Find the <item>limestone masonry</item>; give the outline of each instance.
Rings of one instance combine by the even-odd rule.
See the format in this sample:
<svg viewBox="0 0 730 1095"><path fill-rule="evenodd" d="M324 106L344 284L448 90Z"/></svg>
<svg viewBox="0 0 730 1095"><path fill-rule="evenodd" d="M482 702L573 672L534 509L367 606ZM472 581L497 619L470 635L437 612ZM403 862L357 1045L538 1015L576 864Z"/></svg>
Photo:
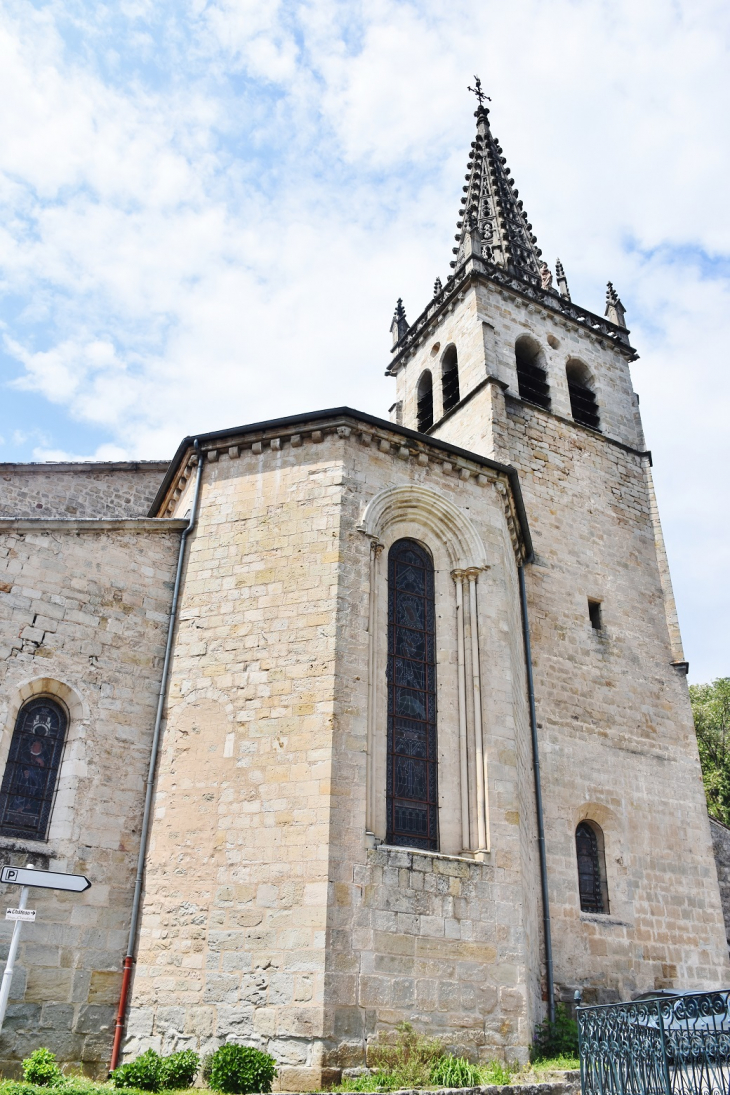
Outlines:
<svg viewBox="0 0 730 1095"><path fill-rule="evenodd" d="M131 978L116 1028L125 1060L147 1048L212 1050L228 1039L258 1046L276 1056L281 1088L308 1090L365 1061L369 1042L405 1019L475 1059L526 1060L535 1026L554 1000L610 1001L657 989L727 986L728 843L718 827L715 862L686 685L684 657L630 363L635 357L620 300L610 285L605 318L574 305L561 264L554 286L480 101L451 275L412 325L399 301L392 327L396 397L389 422L343 407L184 439L171 463L0 465L0 649L2 653L0 835L1 862L87 874L93 885L83 896L38 890L36 923L25 928L0 1047L0 1068L9 1075L38 1043L99 1076L109 1068L125 958ZM539 835L543 827L553 961L547 962ZM538 745L543 812L536 811L534 735ZM152 758L150 811L144 803Z"/></svg>

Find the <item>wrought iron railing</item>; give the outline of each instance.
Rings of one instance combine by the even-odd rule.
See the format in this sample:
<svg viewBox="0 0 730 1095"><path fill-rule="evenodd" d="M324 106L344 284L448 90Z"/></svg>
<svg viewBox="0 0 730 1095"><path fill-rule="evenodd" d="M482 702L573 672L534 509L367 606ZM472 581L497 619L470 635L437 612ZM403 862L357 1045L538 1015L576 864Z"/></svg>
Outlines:
<svg viewBox="0 0 730 1095"><path fill-rule="evenodd" d="M730 1095L730 990L668 995L626 1003L578 1008L582 1095Z"/></svg>

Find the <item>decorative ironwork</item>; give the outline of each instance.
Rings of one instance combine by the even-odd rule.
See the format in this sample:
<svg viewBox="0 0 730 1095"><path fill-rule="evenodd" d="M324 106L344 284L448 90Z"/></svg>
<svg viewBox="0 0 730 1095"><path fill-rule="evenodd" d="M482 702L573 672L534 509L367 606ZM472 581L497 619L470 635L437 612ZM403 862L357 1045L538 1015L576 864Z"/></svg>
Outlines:
<svg viewBox="0 0 730 1095"><path fill-rule="evenodd" d="M601 875L601 854L596 833L590 824L584 821L578 825L575 833L581 911L601 914L606 912Z"/></svg>
<svg viewBox="0 0 730 1095"><path fill-rule="evenodd" d="M478 100L480 109L483 105L484 100L491 101L491 97L488 96L483 92L480 78L474 75L475 85L474 89L470 86L466 89L474 94L475 94Z"/></svg>
<svg viewBox="0 0 730 1095"><path fill-rule="evenodd" d="M388 574L388 690L387 843L431 850L437 850L437 755L434 578L433 564L426 550L415 541L404 539L397 542L390 548Z"/></svg>
<svg viewBox="0 0 730 1095"><path fill-rule="evenodd" d="M730 1087L730 990L716 992L671 994L620 1004L578 1008L582 1095L726 1095Z"/></svg>
<svg viewBox="0 0 730 1095"><path fill-rule="evenodd" d="M67 718L61 706L49 698L43 697L31 701L22 708L16 721L0 792L0 831L3 835L31 839L45 839L67 727Z"/></svg>

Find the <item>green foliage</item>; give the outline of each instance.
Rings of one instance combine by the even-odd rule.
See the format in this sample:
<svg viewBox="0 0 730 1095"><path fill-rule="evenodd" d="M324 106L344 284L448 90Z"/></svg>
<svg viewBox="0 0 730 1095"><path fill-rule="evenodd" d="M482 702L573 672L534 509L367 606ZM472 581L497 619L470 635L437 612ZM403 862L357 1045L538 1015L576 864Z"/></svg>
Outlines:
<svg viewBox="0 0 730 1095"><path fill-rule="evenodd" d="M531 1058L534 1062L563 1055L573 1057L578 1056L578 1028L577 1023L570 1015L564 1004L559 1003L556 1008L555 1020L551 1023L548 1017L535 1029Z"/></svg>
<svg viewBox="0 0 730 1095"><path fill-rule="evenodd" d="M707 804L710 814L726 825L730 825L730 677L716 679L712 684L690 685L689 690L698 744Z"/></svg>
<svg viewBox="0 0 730 1095"><path fill-rule="evenodd" d="M235 1095L247 1095L247 1093L266 1093L271 1091L271 1084L277 1073L274 1059L268 1054L251 1047L232 1044L226 1044L218 1049L212 1056L210 1064L210 1085L214 1090Z"/></svg>
<svg viewBox="0 0 730 1095"><path fill-rule="evenodd" d="M578 1056L561 1054L555 1057L546 1058L536 1061L532 1064L532 1071L536 1072L540 1072L564 1070L572 1070L580 1068L580 1060Z"/></svg>
<svg viewBox="0 0 730 1095"><path fill-rule="evenodd" d="M515 1064L506 1064L502 1061L494 1060L485 1065L480 1068L481 1083L485 1085L506 1085L512 1083L515 1072L519 1071L519 1066Z"/></svg>
<svg viewBox="0 0 730 1095"><path fill-rule="evenodd" d="M64 1080L61 1070L57 1064L55 1054L47 1048L37 1048L28 1058L24 1059L22 1063L24 1080L28 1083L43 1087L56 1086Z"/></svg>
<svg viewBox="0 0 730 1095"><path fill-rule="evenodd" d="M178 1089L190 1087L194 1083L200 1064L200 1057L193 1050L183 1050L161 1058L154 1050L149 1049L133 1061L119 1066L109 1077L115 1089L129 1088L141 1091L158 1092L164 1089ZM63 1095L70 1095L65 1089Z"/></svg>
<svg viewBox="0 0 730 1095"><path fill-rule="evenodd" d="M190 1049L177 1052L161 1058L159 1077L161 1089L181 1089L190 1087L194 1084L200 1065L200 1056Z"/></svg>
<svg viewBox="0 0 730 1095"><path fill-rule="evenodd" d="M482 1082L482 1069L477 1065L473 1064L463 1057L457 1057L452 1054L446 1054L433 1064L429 1080L433 1085L454 1088L462 1088L479 1086Z"/></svg>
<svg viewBox="0 0 730 1095"><path fill-rule="evenodd" d="M161 1069L162 1059L154 1050L149 1049L133 1061L123 1064L111 1073L110 1078L114 1088L128 1087L135 1088L145 1091L158 1092L161 1086Z"/></svg>
<svg viewBox="0 0 730 1095"><path fill-rule="evenodd" d="M370 1047L367 1060L384 1075L384 1082L390 1085L387 1089L422 1087L427 1086L430 1081L431 1070L444 1054L444 1048L440 1039L427 1037L416 1032L410 1023L402 1022L397 1028L395 1038L381 1037L378 1043Z"/></svg>
<svg viewBox="0 0 730 1095"><path fill-rule="evenodd" d="M377 1071L370 1073L365 1073L355 1078L344 1078L335 1090L345 1092L377 1092L390 1091L394 1087L391 1074L386 1072Z"/></svg>

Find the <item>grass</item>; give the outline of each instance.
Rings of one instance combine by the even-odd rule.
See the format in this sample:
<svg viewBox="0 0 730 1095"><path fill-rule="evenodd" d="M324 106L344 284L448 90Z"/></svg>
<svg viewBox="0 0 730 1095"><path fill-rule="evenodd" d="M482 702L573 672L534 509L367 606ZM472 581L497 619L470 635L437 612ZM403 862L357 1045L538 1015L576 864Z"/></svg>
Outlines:
<svg viewBox="0 0 730 1095"><path fill-rule="evenodd" d="M580 1058L570 1055L560 1055L555 1057L536 1060L531 1063L530 1068L530 1072L542 1072L558 1070L571 1070L580 1068Z"/></svg>
<svg viewBox="0 0 730 1095"><path fill-rule="evenodd" d="M44 1086L33 1084L23 1080L0 1079L0 1095L151 1095L150 1092L135 1088L116 1088L109 1082L92 1080L80 1074L65 1074L61 1083L53 1086ZM159 1091L154 1095L194 1095L194 1089L187 1088L183 1089L167 1089Z"/></svg>
<svg viewBox="0 0 730 1095"><path fill-rule="evenodd" d="M346 1079L331 1088L332 1092L386 1093L405 1088L448 1088L519 1084L527 1082L540 1082L540 1075L553 1071L579 1068L579 1059L564 1055L538 1060L524 1067L495 1060L477 1065L443 1052L434 1058L428 1068L418 1068L414 1061L406 1071L400 1067L376 1066L376 1070L351 1079ZM426 1064L420 1054L421 1065Z"/></svg>

